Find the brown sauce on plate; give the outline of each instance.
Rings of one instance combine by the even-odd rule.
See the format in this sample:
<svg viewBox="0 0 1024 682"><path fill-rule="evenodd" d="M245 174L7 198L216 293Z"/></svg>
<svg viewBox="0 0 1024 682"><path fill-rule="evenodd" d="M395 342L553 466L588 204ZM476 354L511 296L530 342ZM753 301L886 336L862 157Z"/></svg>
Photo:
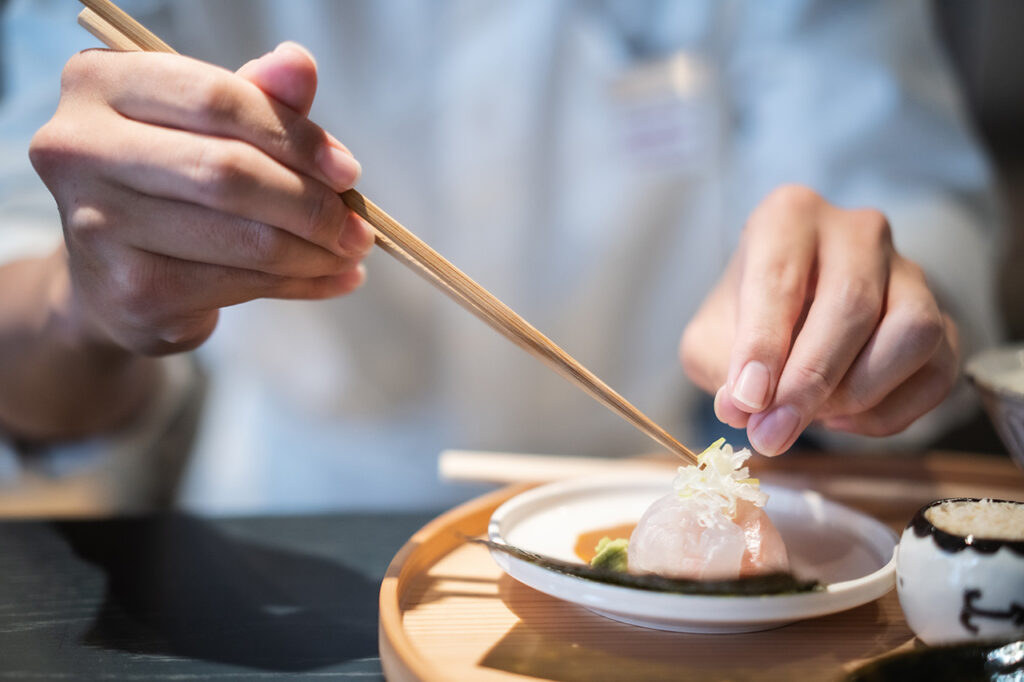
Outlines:
<svg viewBox="0 0 1024 682"><path fill-rule="evenodd" d="M612 539L629 538L636 527L636 523L628 523L615 526L587 531L578 536L573 552L583 561L589 564L596 554L595 547L604 536Z"/></svg>

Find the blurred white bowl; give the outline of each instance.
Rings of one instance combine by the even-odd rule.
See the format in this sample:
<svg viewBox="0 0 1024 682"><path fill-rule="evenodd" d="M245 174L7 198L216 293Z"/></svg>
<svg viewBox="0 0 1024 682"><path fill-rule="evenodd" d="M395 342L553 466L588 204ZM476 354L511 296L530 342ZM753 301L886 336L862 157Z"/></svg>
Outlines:
<svg viewBox="0 0 1024 682"><path fill-rule="evenodd" d="M976 389L995 428L1017 465L1024 469L1024 343L991 349L977 353L969 359L965 367L965 374Z"/></svg>

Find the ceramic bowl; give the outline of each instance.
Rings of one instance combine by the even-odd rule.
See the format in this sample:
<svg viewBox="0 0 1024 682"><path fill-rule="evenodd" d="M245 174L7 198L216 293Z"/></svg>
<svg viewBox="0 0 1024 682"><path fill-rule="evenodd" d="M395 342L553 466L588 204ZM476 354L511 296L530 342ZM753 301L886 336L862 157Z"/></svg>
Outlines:
<svg viewBox="0 0 1024 682"><path fill-rule="evenodd" d="M1018 466L1024 469L1024 343L986 350L972 356L965 365L965 374L977 391L984 407L1000 437Z"/></svg>
<svg viewBox="0 0 1024 682"><path fill-rule="evenodd" d="M934 501L920 509L903 532L897 551L897 589L900 603L909 625L921 641L930 645L979 640L1003 639L1024 635L1024 540L988 539L983 528L964 534L953 533L936 527L929 518L928 510L946 504L978 505L983 504L1012 505L1014 511L1024 511L1024 503L993 500L959 498Z"/></svg>

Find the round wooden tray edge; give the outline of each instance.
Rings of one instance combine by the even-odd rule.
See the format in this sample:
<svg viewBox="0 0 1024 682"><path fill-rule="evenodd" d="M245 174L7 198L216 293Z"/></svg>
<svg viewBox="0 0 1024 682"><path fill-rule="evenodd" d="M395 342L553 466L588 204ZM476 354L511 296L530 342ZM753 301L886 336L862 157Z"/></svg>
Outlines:
<svg viewBox="0 0 1024 682"><path fill-rule="evenodd" d="M515 495L535 486L532 482L505 487L470 500L442 514L429 522L419 530L403 545L389 564L379 592L378 646L384 677L391 682L448 682L448 678L423 658L412 643L404 629L402 596L406 581L463 543L465 537L478 535L484 532L491 515L498 506Z"/></svg>

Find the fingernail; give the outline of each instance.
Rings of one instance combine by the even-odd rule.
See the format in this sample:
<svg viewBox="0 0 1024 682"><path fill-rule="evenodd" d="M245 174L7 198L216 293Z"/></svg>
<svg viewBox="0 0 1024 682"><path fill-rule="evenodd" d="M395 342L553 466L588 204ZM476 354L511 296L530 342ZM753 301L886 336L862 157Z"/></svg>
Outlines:
<svg viewBox="0 0 1024 682"><path fill-rule="evenodd" d="M713 402L713 406L716 417L721 421L725 422L725 415L722 409L723 402L726 398L725 394L726 386L724 385L719 388L714 397Z"/></svg>
<svg viewBox="0 0 1024 682"><path fill-rule="evenodd" d="M327 131L323 131L328 144L352 156L352 154L348 147L335 137L328 132Z"/></svg>
<svg viewBox="0 0 1024 682"><path fill-rule="evenodd" d="M800 415L790 406L781 406L768 413L748 434L751 445L760 453L769 456L778 454L794 435L800 423Z"/></svg>
<svg viewBox="0 0 1024 682"><path fill-rule="evenodd" d="M304 46L293 41L285 41L277 45L273 52L278 53L288 51L296 52L303 55L316 64L316 60L313 54Z"/></svg>
<svg viewBox="0 0 1024 682"><path fill-rule="evenodd" d="M327 177L333 189L340 192L352 188L358 180L361 174L361 166L357 160L344 151L324 143L317 152L316 162L322 173Z"/></svg>
<svg viewBox="0 0 1024 682"><path fill-rule="evenodd" d="M722 422L733 428L741 429L746 427L751 415L736 408L732 400L728 395L726 386L724 384L716 393L714 400L714 409L716 418Z"/></svg>
<svg viewBox="0 0 1024 682"><path fill-rule="evenodd" d="M250 69L255 65L259 63L267 55L263 55L259 57L249 60L238 69L237 73L243 73Z"/></svg>
<svg viewBox="0 0 1024 682"><path fill-rule="evenodd" d="M359 258L363 257L371 251L374 244L374 233L372 228L359 216L353 212L349 212L338 240L339 246L343 251Z"/></svg>
<svg viewBox="0 0 1024 682"><path fill-rule="evenodd" d="M365 263L360 263L355 267L355 272L359 273L358 274L358 286L362 286L365 282L367 277L367 269Z"/></svg>
<svg viewBox="0 0 1024 682"><path fill-rule="evenodd" d="M753 410L761 410L766 404L770 381L770 375L768 369L762 362L752 361L746 364L735 382L732 393L733 399Z"/></svg>
<svg viewBox="0 0 1024 682"><path fill-rule="evenodd" d="M827 429L835 431L849 432L855 430L854 422L848 418L844 417L834 417L823 420L822 425Z"/></svg>

